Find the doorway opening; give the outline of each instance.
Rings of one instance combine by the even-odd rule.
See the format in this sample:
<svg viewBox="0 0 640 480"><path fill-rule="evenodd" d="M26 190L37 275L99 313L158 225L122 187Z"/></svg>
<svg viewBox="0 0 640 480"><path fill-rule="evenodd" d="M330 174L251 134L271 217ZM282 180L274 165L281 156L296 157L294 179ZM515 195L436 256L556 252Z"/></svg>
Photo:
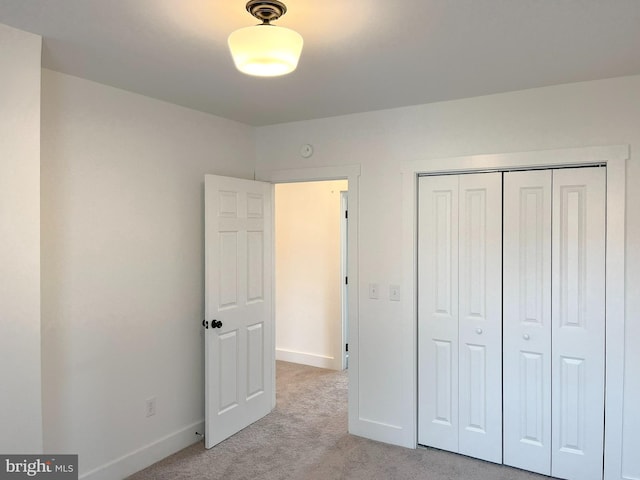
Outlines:
<svg viewBox="0 0 640 480"><path fill-rule="evenodd" d="M277 360L336 370L344 370L348 365L348 242L347 179L275 184L274 190L275 274L275 344Z"/></svg>
<svg viewBox="0 0 640 480"><path fill-rule="evenodd" d="M283 183L304 182L344 179L348 180L348 201L349 211L347 251L348 275L346 306L348 313L349 334L349 367L346 371L348 380L348 431L353 434L361 434L367 430L368 422L362 420L360 415L359 400L359 319L358 290L359 280L358 255L359 179L361 172L360 164L315 167L305 168L263 171L256 172L256 178L275 185ZM273 391L273 408L276 404L275 387ZM273 329L273 345L275 345L275 329ZM272 382L275 386L275 374Z"/></svg>

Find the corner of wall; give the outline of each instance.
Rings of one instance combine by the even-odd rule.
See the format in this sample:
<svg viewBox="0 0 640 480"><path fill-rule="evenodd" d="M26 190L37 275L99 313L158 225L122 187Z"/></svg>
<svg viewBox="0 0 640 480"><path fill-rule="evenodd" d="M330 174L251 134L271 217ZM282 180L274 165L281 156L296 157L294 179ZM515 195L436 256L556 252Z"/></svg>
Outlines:
<svg viewBox="0 0 640 480"><path fill-rule="evenodd" d="M0 400L0 422L3 432L0 438L0 452L5 453L41 453L43 442L40 343L41 334L40 297L40 129L41 37L0 24L0 96L3 111L0 120L0 234L0 349L0 378L4 379Z"/></svg>

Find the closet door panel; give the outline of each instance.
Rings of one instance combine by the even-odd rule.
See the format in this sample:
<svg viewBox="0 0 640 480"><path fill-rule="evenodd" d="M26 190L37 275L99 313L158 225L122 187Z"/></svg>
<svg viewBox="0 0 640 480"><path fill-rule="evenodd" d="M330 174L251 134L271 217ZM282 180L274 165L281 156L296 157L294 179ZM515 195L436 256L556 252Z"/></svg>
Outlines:
<svg viewBox="0 0 640 480"><path fill-rule="evenodd" d="M418 260L418 395L419 406L418 419L418 443L455 452L458 452L458 176L441 176L437 177L423 177L419 179Z"/></svg>
<svg viewBox="0 0 640 480"><path fill-rule="evenodd" d="M553 249L552 280L553 284L552 373L552 476L574 480L601 480L603 464L605 295L605 168L588 168L559 170L553 172Z"/></svg>
<svg viewBox="0 0 640 480"><path fill-rule="evenodd" d="M459 214L459 453L502 464L502 261L502 173L497 173L460 175Z"/></svg>
<svg viewBox="0 0 640 480"><path fill-rule="evenodd" d="M552 171L538 171L510 172L504 174L504 220L503 351L504 401L504 464L547 475L551 473L551 198Z"/></svg>

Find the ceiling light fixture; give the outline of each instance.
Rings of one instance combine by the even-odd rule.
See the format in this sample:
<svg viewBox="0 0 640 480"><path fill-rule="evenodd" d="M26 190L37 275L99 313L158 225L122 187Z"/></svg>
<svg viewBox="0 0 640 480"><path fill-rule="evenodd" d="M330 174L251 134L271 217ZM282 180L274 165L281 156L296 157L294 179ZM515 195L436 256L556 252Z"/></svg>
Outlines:
<svg viewBox="0 0 640 480"><path fill-rule="evenodd" d="M245 74L257 76L276 76L288 74L296 69L303 45L303 39L296 31L270 24L286 13L287 9L284 3L274 0L250 0L246 5L246 10L263 23L261 24L240 29L233 32L228 38L228 43L236 68Z"/></svg>

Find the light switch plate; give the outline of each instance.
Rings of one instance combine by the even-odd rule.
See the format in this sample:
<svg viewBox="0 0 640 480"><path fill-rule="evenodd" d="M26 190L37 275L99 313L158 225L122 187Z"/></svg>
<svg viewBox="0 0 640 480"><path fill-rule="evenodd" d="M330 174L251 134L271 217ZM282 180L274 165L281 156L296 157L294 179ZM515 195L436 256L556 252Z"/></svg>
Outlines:
<svg viewBox="0 0 640 480"><path fill-rule="evenodd" d="M379 288L378 284L371 283L370 285L369 283L369 298L372 299L378 299L379 297Z"/></svg>
<svg viewBox="0 0 640 480"><path fill-rule="evenodd" d="M400 286L398 285L390 285L389 290L389 299L392 301L400 301Z"/></svg>

